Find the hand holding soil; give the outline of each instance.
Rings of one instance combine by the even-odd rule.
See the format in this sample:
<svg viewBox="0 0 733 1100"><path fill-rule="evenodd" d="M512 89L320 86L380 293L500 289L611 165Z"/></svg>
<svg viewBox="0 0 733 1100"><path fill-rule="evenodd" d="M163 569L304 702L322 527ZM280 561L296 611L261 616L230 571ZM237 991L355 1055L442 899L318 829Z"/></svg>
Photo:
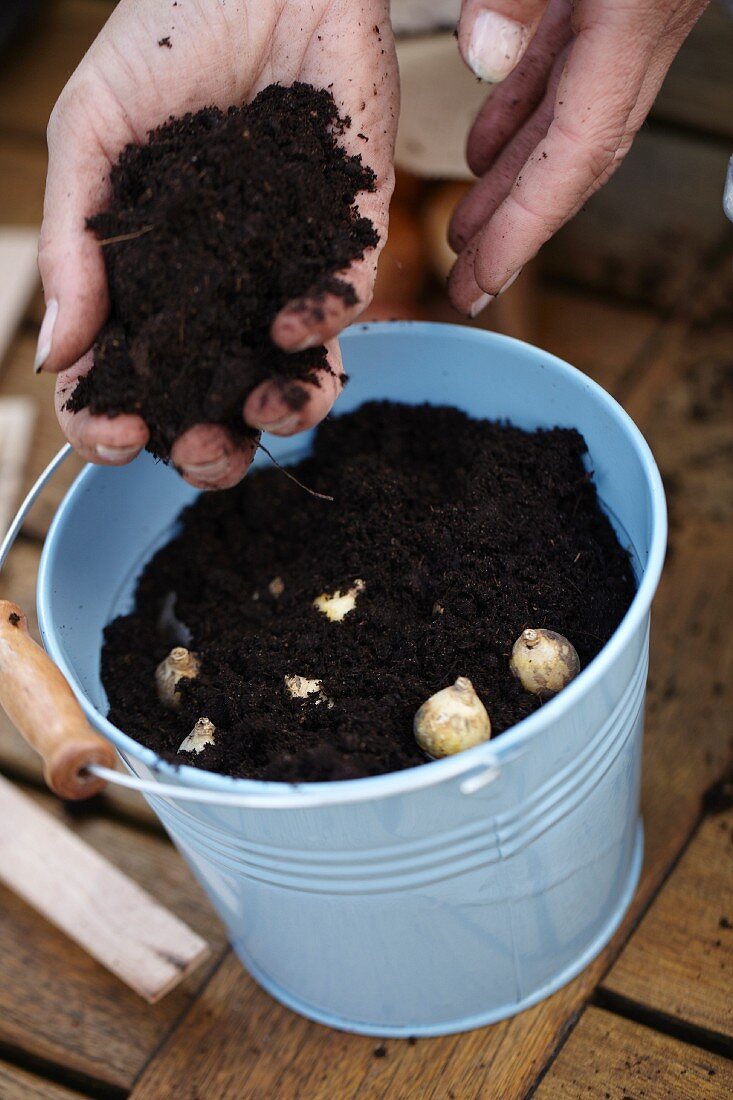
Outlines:
<svg viewBox="0 0 733 1100"><path fill-rule="evenodd" d="M122 0L61 96L49 123L49 169L40 260L48 311L39 342L38 366L59 373L56 403L60 423L73 446L86 460L117 465L129 462L150 439L149 425L136 412L120 411L119 415L94 415L89 407L74 411L67 407L74 384L92 369L92 346L110 311L103 250L85 220L108 208L112 198L110 170L129 143L144 145L148 132L169 118L213 106L225 111L233 104L248 103L274 82L288 88L298 81L331 91L339 117L351 119L337 138L347 157L361 157L373 174L373 190L357 190L356 217L370 221L378 242L347 268L328 273L348 283L353 291L320 294L315 307L307 301L307 277L292 304L282 303L271 323L272 351L310 355L310 379L299 382L297 396L276 382L264 381L249 394L242 410L242 426L288 435L312 426L326 416L342 385L340 359L334 337L366 307L370 299L378 255L385 238L393 178L392 159L398 95L395 59L385 2L250 5L249 12L216 4L128 3ZM188 482L208 489L232 486L244 475L252 458L254 433L234 432L212 422L188 426L172 445L171 458ZM320 370L316 350L325 342L329 357ZM181 334L184 353L197 354L194 344L186 346L185 319ZM309 188L307 165L303 172L303 191Z"/></svg>
<svg viewBox="0 0 733 1100"><path fill-rule="evenodd" d="M312 426L327 414L343 382L335 336L369 304L393 183L392 159L399 93L388 0L258 0L226 5L215 0L122 0L60 97L49 124L49 168L40 258L47 310L39 339L37 367L60 373L56 407L63 430L78 452L89 461L120 465L131 460L143 446L171 459L191 484L207 488L233 486L244 474L252 458L256 428L286 436ZM650 0L623 8L605 0L463 0L457 45L476 76L498 86L480 113L468 138L468 161L480 178L454 213L450 239L458 254L448 285L451 301L472 317L511 285L523 265L610 178L632 144L679 47L705 6L705 0ZM317 280L286 280L247 316L238 315L237 278L257 273L233 268L235 291L228 304L203 267L189 267L181 234L177 268L159 247L161 271L167 271L171 292L202 289L227 312L230 332L242 332L247 384L239 395L231 382L242 359L233 342L197 331L184 293L176 336L183 353L178 377L170 333L121 330L116 293L111 306L104 259L114 279L117 262L142 276L161 243L155 221L137 224L130 214L147 205L170 222L177 200L175 179L156 174L160 202L149 203L145 185L120 205L109 174L126 146L134 144L142 161L147 134L170 120L209 108L250 107L260 92L275 85L287 90L298 84L332 94L344 157L361 158L374 177L345 189L351 216L373 226L376 246L361 238L349 254L321 248L338 220L332 209L300 221L310 229L291 238L301 251L324 261ZM199 208L247 252L238 219L211 201L203 186ZM284 271L284 248L269 250L266 232L252 236L252 253ZM302 198L320 177L307 156L290 191ZM130 228L95 240L85 223L102 211L111 228L129 220ZM91 348L107 319L95 356L108 373L73 390L92 365ZM153 407L139 395L145 371L160 400ZM205 384L186 390L198 355ZM148 352L163 347L169 371L165 376ZM250 194L262 202L266 181L253 174ZM136 366L138 382L125 391L125 362ZM248 323L259 308L260 333L254 341ZM270 217L273 236L282 228L276 204ZM309 130L294 117L291 137ZM350 291L326 280L337 275L347 281ZM315 250L310 243L314 225L322 235ZM289 249L291 265L298 268L298 248ZM226 249L218 248L217 258L224 269ZM138 308L135 324L149 321ZM99 236L104 216L93 224Z"/></svg>

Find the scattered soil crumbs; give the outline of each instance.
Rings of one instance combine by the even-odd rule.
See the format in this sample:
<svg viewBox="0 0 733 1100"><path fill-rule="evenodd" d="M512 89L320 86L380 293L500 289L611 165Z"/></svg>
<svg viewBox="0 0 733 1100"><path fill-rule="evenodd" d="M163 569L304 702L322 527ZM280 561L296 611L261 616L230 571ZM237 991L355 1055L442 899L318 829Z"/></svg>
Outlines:
<svg viewBox="0 0 733 1100"><path fill-rule="evenodd" d="M375 189L375 173L338 144L351 120L340 117L331 93L298 82L290 87L270 85L250 104L224 113L214 107L170 121L150 134L147 146L128 145L110 174L113 194L109 209L89 219L88 226L101 239L110 286L111 314L94 347L94 369L77 385L67 407L111 415L127 412L141 413L151 430L149 450L166 459L175 438L197 422L222 422L239 438L246 432L241 413L244 397L265 378L314 380L314 370L326 366L324 347L290 355L275 347L268 334L273 317L286 302L331 292L355 303L354 289L334 275L379 240L370 220L358 216L354 201L360 191Z"/></svg>
<svg viewBox="0 0 733 1100"><path fill-rule="evenodd" d="M297 467L298 476L307 486L334 496L333 504L313 498L276 469L258 470L232 491L202 495L183 513L181 534L154 556L139 581L135 611L108 626L101 664L113 723L168 759L234 775L286 781L333 780L387 773L426 762L411 735L414 711L428 696L462 676L471 678L498 735L541 704L523 691L508 669L512 643L526 626L543 626L567 635L585 667L613 633L636 590L629 560L597 502L595 487L583 464L584 440L575 430L526 431L470 418L455 409L372 403L320 426L313 455ZM169 593L175 593L174 618L187 625L203 665L198 678L179 683L180 708L172 713L157 702L154 669L181 637L161 635L158 621ZM322 592L346 591L358 578L366 583L354 610L341 622L330 622L312 603ZM203 715L217 726L216 742L198 753L177 754L178 745ZM285 676L318 679L334 705L290 698L284 686Z"/></svg>

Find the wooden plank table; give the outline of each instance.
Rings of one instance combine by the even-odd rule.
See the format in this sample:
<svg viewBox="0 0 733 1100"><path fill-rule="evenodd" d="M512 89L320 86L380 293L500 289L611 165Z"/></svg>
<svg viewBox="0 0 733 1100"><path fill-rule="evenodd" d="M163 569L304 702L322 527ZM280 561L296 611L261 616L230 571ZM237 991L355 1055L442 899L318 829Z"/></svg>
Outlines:
<svg viewBox="0 0 733 1100"><path fill-rule="evenodd" d="M212 960L159 1005L149 1008L15 896L0 892L0 1097L70 1100L84 1096L232 1100L243 1098L424 1097L439 1100L512 1100L519 1097L708 1100L733 1096L733 804L721 781L730 774L733 649L729 620L733 582L733 323L730 318L733 241L712 201L713 189L683 188L686 247L676 250L664 236L664 212L655 207L652 226L640 227L635 213L654 201L644 170L650 159L667 153L681 175L698 147L712 176L721 160L729 119L711 96L696 43L716 43L715 57L723 75L733 28L715 11L702 26L666 86L658 111L666 126L651 127L626 179L610 185L596 213L563 235L546 264L559 280L539 291L536 340L599 380L624 404L650 439L668 488L671 520L670 553L655 607L643 779L646 854L640 886L624 923L602 955L562 991L516 1018L465 1035L408 1042L345 1035L306 1021L273 1002L237 963L202 892L138 796L113 791L72 812L43 791L39 763L0 716L0 769L207 938L213 947ZM74 63L112 6L107 0L56 0L41 33L0 74L0 223L39 224L45 160L42 138L48 110ZM30 372L39 313L32 305L0 367L0 396L31 399L37 414L24 479L26 488L62 443L51 405L52 379ZM35 511L0 580L0 596L13 595L31 612L41 542L61 494L76 470L72 464ZM634 236L642 233L644 262L664 265L658 283L629 299L645 275ZM701 128L705 116L715 138L669 130L670 120ZM450 317L446 304L435 303L436 316Z"/></svg>

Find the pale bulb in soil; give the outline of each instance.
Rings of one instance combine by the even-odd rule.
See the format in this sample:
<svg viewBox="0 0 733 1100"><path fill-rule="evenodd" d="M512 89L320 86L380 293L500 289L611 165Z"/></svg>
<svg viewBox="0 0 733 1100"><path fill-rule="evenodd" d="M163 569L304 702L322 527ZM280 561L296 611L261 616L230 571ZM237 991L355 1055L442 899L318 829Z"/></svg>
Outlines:
<svg viewBox="0 0 733 1100"><path fill-rule="evenodd" d="M198 719L195 725L189 734L180 745L178 751L181 752L188 752L199 753L209 744L214 743L216 729L213 723L208 718L204 717Z"/></svg>
<svg viewBox="0 0 733 1100"><path fill-rule="evenodd" d="M196 654L181 646L173 648L165 659L158 665L155 675L157 693L159 698L164 705L171 708L177 707L181 703L175 687L183 679L194 679L198 674L200 665Z"/></svg>
<svg viewBox="0 0 733 1100"><path fill-rule="evenodd" d="M285 675L284 680L286 689L293 699L309 699L316 705L324 702L328 704L329 709L333 707L333 702L324 694L322 681L318 679L310 679L296 675L289 676Z"/></svg>
<svg viewBox="0 0 733 1100"><path fill-rule="evenodd" d="M491 736L491 722L486 709L476 693L470 680L460 676L454 684L432 695L417 711L414 721L415 739L422 750L431 757L437 759L463 751L489 740Z"/></svg>
<svg viewBox="0 0 733 1100"><path fill-rule="evenodd" d="M317 597L313 602L313 606L327 616L330 621L341 622L356 606L357 596L364 591L366 586L363 580L357 579L349 589L342 595L339 589L331 595L324 593Z"/></svg>
<svg viewBox="0 0 733 1100"><path fill-rule="evenodd" d="M563 689L580 672L580 664L577 652L568 639L555 631L539 628L528 628L523 631L513 646L510 667L526 691L538 695L554 695Z"/></svg>

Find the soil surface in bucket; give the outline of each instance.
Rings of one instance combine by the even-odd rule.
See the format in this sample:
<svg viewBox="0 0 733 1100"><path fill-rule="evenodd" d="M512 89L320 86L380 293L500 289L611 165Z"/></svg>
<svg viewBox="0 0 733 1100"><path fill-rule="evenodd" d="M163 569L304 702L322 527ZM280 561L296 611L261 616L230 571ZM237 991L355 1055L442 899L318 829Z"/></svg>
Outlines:
<svg viewBox="0 0 733 1100"><path fill-rule="evenodd" d="M413 713L432 694L463 676L471 678L498 735L543 703L523 690L508 667L512 646L524 627L546 627L569 637L585 667L615 631L636 589L629 558L598 503L594 483L584 464L585 442L575 430L526 431L469 417L453 408L372 403L319 426L312 456L291 469L306 486L333 497L332 502L314 497L275 468L257 470L231 491L202 495L183 513L180 534L150 561L138 584L135 610L108 626L101 667L114 724L167 759L237 776L289 781L338 780L396 771L426 762L412 735ZM156 698L155 669L173 646L185 641L202 662L198 677L179 682L177 709L168 709ZM345 593L357 583L356 607L337 623L313 605L321 594ZM176 751L201 716L216 725L215 741L198 753ZM321 693L295 700L285 687L286 676L321 681Z"/></svg>
<svg viewBox="0 0 733 1100"><path fill-rule="evenodd" d="M355 202L358 192L375 190L375 175L358 156L350 155L338 143L351 120L340 117L330 91L296 83L292 87L268 86L248 105L225 112L212 108L168 122L151 133L147 145L128 145L111 171L112 196L108 210L89 219L88 226L101 240L109 280L111 313L95 344L93 369L74 389L67 406L113 416L125 412L140 413L151 431L148 450L167 459L174 439L197 422L224 423L237 438L247 434L242 418L243 400L257 384L271 377L282 380L284 395L294 408L302 407L304 393L293 380L316 380L315 370L328 367L323 346L292 354L279 350L269 338L270 324L282 305L305 296L316 301L328 292L356 302L352 287L333 275L378 242L372 222L358 214Z"/></svg>

